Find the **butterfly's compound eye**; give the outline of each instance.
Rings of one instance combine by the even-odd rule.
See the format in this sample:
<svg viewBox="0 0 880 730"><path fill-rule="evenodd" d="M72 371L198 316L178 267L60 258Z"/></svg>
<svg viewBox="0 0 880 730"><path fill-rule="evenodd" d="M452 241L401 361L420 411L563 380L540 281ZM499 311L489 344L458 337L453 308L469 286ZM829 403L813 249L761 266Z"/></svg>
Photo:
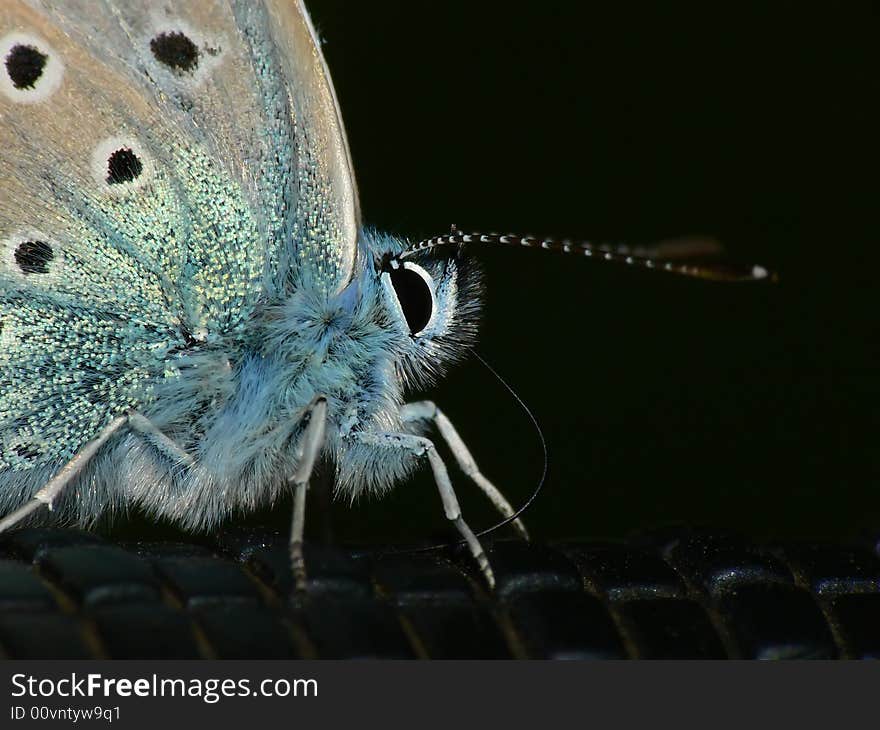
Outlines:
<svg viewBox="0 0 880 730"><path fill-rule="evenodd" d="M411 334L416 337L425 330L433 318L435 311L434 283L430 274L417 264L392 260L387 266L385 271L389 277L402 312L405 318Z"/></svg>

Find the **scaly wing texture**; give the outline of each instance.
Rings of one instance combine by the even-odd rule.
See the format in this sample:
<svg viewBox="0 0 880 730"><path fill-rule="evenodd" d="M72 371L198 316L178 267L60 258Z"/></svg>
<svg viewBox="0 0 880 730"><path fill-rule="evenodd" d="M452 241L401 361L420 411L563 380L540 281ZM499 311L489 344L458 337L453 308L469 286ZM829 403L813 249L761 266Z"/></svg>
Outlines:
<svg viewBox="0 0 880 730"><path fill-rule="evenodd" d="M0 484L14 485L15 473L68 459L115 414L148 402L154 382L175 375L175 353L202 343L246 341L248 319L259 300L280 297L297 285L315 285L330 294L346 285L354 265L357 204L345 140L331 86L304 8L294 2L125 2L6 0L0 4L0 409Z"/></svg>

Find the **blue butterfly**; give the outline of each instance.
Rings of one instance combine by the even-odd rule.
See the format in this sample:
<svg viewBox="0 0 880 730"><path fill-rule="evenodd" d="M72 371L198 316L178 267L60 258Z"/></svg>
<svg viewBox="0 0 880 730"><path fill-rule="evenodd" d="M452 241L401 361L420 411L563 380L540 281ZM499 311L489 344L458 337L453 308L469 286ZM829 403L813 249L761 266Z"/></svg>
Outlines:
<svg viewBox="0 0 880 730"><path fill-rule="evenodd" d="M84 526L133 506L192 530L208 530L237 512L251 510L294 492L291 556L298 585L305 583L302 543L307 488L313 468L321 458L333 464L337 495L381 494L425 463L431 468L446 515L466 542L490 586L495 581L485 553L461 513L446 465L425 433L435 426L464 472L508 519L515 511L479 468L448 418L432 401L405 403L406 391L431 384L476 341L482 276L462 244L478 241L533 245L694 275L725 278L726 273L576 244L506 237L449 235L416 244L364 228L342 120L317 37L301 1L200 0L196 2L5 1L0 8L0 357L0 507L2 531L47 505L56 516Z"/></svg>

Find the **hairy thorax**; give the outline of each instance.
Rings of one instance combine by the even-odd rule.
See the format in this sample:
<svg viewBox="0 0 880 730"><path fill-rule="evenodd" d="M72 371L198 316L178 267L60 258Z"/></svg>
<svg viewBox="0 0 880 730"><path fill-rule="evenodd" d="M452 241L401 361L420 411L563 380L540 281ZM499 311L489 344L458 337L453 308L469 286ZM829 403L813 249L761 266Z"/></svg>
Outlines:
<svg viewBox="0 0 880 730"><path fill-rule="evenodd" d="M401 429L398 411L402 400L401 385L395 369L392 341L375 307L359 299L354 302L296 293L282 303L265 306L256 311L248 327L249 336L231 344L230 340L199 343L172 360L145 411L147 417L194 457L194 464L182 467L143 443L137 450L143 458L131 476L145 487L137 492L140 504L192 527L205 527L234 511L268 503L285 493L297 459L307 405L318 395L328 398L327 438L323 456L340 470L339 458L351 451L350 437L360 431ZM357 474L342 479L348 492L356 492L370 481L367 474L359 485ZM155 488L157 475L165 489Z"/></svg>

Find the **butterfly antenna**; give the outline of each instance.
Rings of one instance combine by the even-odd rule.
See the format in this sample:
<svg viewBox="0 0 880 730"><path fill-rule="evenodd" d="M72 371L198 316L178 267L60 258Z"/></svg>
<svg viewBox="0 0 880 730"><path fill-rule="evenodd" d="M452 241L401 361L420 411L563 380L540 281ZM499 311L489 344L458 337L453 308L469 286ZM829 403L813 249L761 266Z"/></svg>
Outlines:
<svg viewBox="0 0 880 730"><path fill-rule="evenodd" d="M720 244L713 239L697 237L672 240L648 247L633 247L616 244L599 244L583 241L492 233L486 234L476 232L467 234L453 231L448 234L422 240L411 245L401 257L443 246L471 244L490 244L543 249L631 267L657 271L706 280L733 282L777 280L777 275L761 265L742 266L726 262L700 261L701 257L717 256L722 250Z"/></svg>

